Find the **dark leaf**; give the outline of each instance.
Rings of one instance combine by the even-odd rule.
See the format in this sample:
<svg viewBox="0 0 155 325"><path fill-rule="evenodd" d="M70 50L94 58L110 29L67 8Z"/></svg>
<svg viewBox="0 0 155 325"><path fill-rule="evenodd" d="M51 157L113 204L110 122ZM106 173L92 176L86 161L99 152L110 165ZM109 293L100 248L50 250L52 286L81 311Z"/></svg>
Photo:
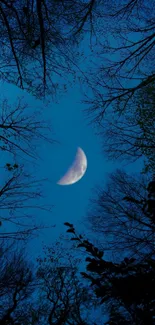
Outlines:
<svg viewBox="0 0 155 325"><path fill-rule="evenodd" d="M68 229L67 232L74 233L74 229Z"/></svg>
<svg viewBox="0 0 155 325"><path fill-rule="evenodd" d="M80 244L79 243L77 247L84 247L85 249L85 245L81 243Z"/></svg>
<svg viewBox="0 0 155 325"><path fill-rule="evenodd" d="M71 224L67 222L65 222L64 225L67 226L72 227L73 229L73 224Z"/></svg>
<svg viewBox="0 0 155 325"><path fill-rule="evenodd" d="M90 262L92 262L92 258L88 257L85 259L85 261Z"/></svg>

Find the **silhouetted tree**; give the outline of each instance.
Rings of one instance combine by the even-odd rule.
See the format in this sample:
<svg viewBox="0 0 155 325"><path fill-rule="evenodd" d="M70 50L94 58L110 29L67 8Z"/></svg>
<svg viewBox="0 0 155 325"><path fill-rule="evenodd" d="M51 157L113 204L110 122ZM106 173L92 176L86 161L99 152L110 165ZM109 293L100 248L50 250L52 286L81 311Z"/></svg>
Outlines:
<svg viewBox="0 0 155 325"><path fill-rule="evenodd" d="M148 253L153 254L155 253L154 246L154 237L155 227L151 216L148 210L148 204L150 204L148 200L148 193L147 189L148 185L149 177L136 175L129 175L124 171L118 170L110 175L110 180L106 186L106 189L99 187L94 190L94 196L90 201L90 207L84 223L90 228L99 239L100 244L102 243L103 250L108 250L115 254L129 254L137 256L141 259ZM150 201L154 204L155 201Z"/></svg>
<svg viewBox="0 0 155 325"><path fill-rule="evenodd" d="M66 222L65 224L69 229L66 231L75 234L74 240L78 243L77 247L84 248L91 257L86 258L87 265L86 268L86 272L81 272L84 278L91 282L91 287L93 287L95 293L99 300L99 302L105 306L109 312L109 318L108 325L136 324L145 325L149 324L153 325L155 316L154 302L155 300L155 259L147 258L142 262L138 262L137 259L125 257L123 261L118 263L109 262L103 259L104 253L96 247L88 240L84 240L82 236L78 236L76 233L73 225Z"/></svg>
<svg viewBox="0 0 155 325"><path fill-rule="evenodd" d="M2 0L0 3L0 14L1 28L0 32L1 52L1 78L6 81L14 84L30 92L41 99L46 94L55 95L58 86L58 77L62 77L67 80L66 75L75 73L75 62L79 57L76 45L82 37L82 32L90 30L94 32L92 24L95 20L96 13L94 8L98 1L92 0L86 1L72 0L68 1L42 0L28 0L14 1Z"/></svg>
<svg viewBox="0 0 155 325"><path fill-rule="evenodd" d="M49 137L49 131L51 134L51 127L45 121L41 119L40 113L35 111L30 115L27 110L30 108L25 102L22 97L17 99L16 103L10 104L6 98L2 101L1 105L0 118L0 150L8 152L14 155L22 154L27 155L33 158L35 158L37 154L36 149L38 142L42 140L50 142L51 144L55 141Z"/></svg>
<svg viewBox="0 0 155 325"><path fill-rule="evenodd" d="M77 325L82 325L92 324L92 320L88 317L91 309L93 305L93 298L91 297L89 288L85 286L80 278L78 270L78 265L79 261L68 253L68 249L60 242L58 242L50 248L44 247L45 257L36 259L40 265L38 269L37 274L41 284L40 288L40 292L38 298L38 303L40 307L40 319L37 321L42 323L59 325L64 324L68 325L72 324Z"/></svg>
<svg viewBox="0 0 155 325"><path fill-rule="evenodd" d="M1 223L0 232L0 240L4 238L25 239L33 234L40 229L46 228L44 225L38 224L34 220L37 210L51 212L52 206L47 206L41 202L43 199L43 183L46 181L42 179L39 181L25 172L23 167L20 167L16 164L12 165L7 163L5 169L4 167L3 178L1 176L0 193L0 208L1 212L0 219ZM11 225L11 231L8 231L7 226ZM37 203L36 199L39 199L39 204Z"/></svg>
<svg viewBox="0 0 155 325"><path fill-rule="evenodd" d="M103 26L99 30L98 37L98 41L96 49L97 55L97 62L95 54L95 47L94 45L92 58L94 65L91 64L86 82L90 86L92 91L88 94L87 90L85 102L89 104L88 113L93 113L93 120L100 124L107 113L111 114L111 107L120 114L131 111L134 104L134 100L141 88L142 92L148 84L149 86L155 79L155 72L153 63L154 57L155 35L155 25L153 9L155 4L154 0L150 3L145 1L129 0L125 2L122 0L117 1L111 0L107 2L101 1L100 6L101 18L98 14L98 26Z"/></svg>
<svg viewBox="0 0 155 325"><path fill-rule="evenodd" d="M35 159L39 157L37 150L38 142L40 146L41 140L53 143L53 141L48 135L49 131L51 131L50 127L45 121L41 121L39 114L40 111L29 114L28 110L29 106L23 101L23 98L18 98L16 103L9 104L7 98L2 101L0 117L0 149L3 153L3 161L5 158L5 153L7 161L5 165L1 163L0 200L0 207L1 211L0 220L0 240L4 238L8 238L25 239L44 226L34 224L32 225L37 208L46 211L51 211L51 207L47 207L42 203L40 201L43 197L43 185L46 180L36 180L34 174L32 177L22 165L21 158L25 158L28 156ZM8 225L12 225L11 231L8 231ZM35 202L37 198L39 198L39 205ZM8 153L11 156L8 158Z"/></svg>
<svg viewBox="0 0 155 325"><path fill-rule="evenodd" d="M40 325L44 324L55 325L96 325L95 319L91 312L95 307L93 296L93 291L83 281L78 269L79 260L74 257L69 248L65 247L63 242L57 242L50 247L43 247L44 253L37 259L36 263L29 262L26 256L25 246L19 246L19 242L15 244L15 241L10 245L4 240L0 250L0 261L1 265L0 284L0 325ZM103 322L98 322L99 325Z"/></svg>
<svg viewBox="0 0 155 325"><path fill-rule="evenodd" d="M125 111L121 117L117 112L112 112L103 119L102 126L99 130L99 135L103 137L104 141L103 146L103 150L108 154L109 158L122 160L127 159L131 161L136 161L139 157L145 159L145 172L155 172L154 161L155 163L155 115L154 111L155 101L155 83L152 83L137 92L136 96L134 96L131 110ZM113 115L113 118L110 117Z"/></svg>
<svg viewBox="0 0 155 325"><path fill-rule="evenodd" d="M32 269L32 264L26 261L24 254L24 247L20 248L12 242L12 246L8 246L5 241L3 243L2 252L0 255L0 263L1 267L0 278L0 325L24 325L28 324L28 318L30 322L30 318L27 311L28 305L32 304L32 299L34 290L36 285L35 280Z"/></svg>
<svg viewBox="0 0 155 325"><path fill-rule="evenodd" d="M153 179L149 184L147 188L148 193L148 197L146 201L144 206L144 210L145 210L147 215L149 218L152 225L155 226L155 174L153 178Z"/></svg>

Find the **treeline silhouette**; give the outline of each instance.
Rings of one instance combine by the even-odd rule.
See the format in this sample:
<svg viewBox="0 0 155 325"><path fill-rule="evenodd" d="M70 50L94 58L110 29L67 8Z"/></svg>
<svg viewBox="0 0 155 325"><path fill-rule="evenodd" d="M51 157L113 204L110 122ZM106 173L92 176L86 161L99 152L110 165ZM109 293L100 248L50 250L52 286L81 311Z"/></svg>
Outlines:
<svg viewBox="0 0 155 325"><path fill-rule="evenodd" d="M0 0L0 19L1 81L12 84L42 100L53 100L77 81L84 88L84 102L87 106L88 117L96 128L96 132L103 142L103 151L111 159L118 161L126 160L131 163L139 159L143 159L143 170L139 169L139 173L128 174L125 170L119 169L110 175L106 186L99 185L95 187L84 222L86 226L85 234L78 234L73 224L66 221L68 237L67 242L60 239L58 243L52 243L51 247L44 247L41 256L32 262L25 248L28 240L49 226L36 223L38 210L51 214L53 205L49 206L45 203L44 190L47 180L39 180L29 172L27 157L32 164L39 161L38 146L41 141L54 143L51 126L43 118L44 112L37 112L19 97L16 103L9 103L9 97L1 100L0 121L0 148L2 155L1 166L0 202L0 325L7 325L128 325L155 325L155 108L155 73L154 64L155 26L154 13L155 1L126 1L70 0ZM88 55L82 48L85 37L89 51ZM82 69L81 64L85 58L86 66ZM88 226L92 234L87 236ZM81 257L77 258L78 251Z"/></svg>

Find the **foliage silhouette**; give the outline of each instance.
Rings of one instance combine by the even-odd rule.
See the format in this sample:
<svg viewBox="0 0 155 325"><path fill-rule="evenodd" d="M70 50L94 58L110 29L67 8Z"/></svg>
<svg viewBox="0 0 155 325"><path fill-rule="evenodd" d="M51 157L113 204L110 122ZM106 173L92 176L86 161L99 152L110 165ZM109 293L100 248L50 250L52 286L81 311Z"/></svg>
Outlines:
<svg viewBox="0 0 155 325"><path fill-rule="evenodd" d="M73 232L77 239L77 241L81 243L80 247L84 247L91 257L86 259L87 264L86 268L86 272L81 272L82 276L90 282L99 301L106 306L109 313L109 320L106 324L112 325L125 324L135 324L146 325L148 324L153 325L155 314L154 308L155 290L155 258L145 258L145 261L139 262L135 259L126 257L123 261L116 263L110 262L103 259L99 249L95 247L87 240L80 239L77 235L74 228Z"/></svg>

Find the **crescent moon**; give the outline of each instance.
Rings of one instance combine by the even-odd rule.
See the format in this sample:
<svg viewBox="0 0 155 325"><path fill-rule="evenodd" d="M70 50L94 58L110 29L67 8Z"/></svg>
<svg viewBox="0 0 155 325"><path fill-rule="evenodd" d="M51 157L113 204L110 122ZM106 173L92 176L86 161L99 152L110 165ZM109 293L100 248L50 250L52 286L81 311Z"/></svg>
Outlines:
<svg viewBox="0 0 155 325"><path fill-rule="evenodd" d="M84 175L86 171L87 167L87 159L85 154L83 150L79 147L78 147L74 162L73 162L71 166L67 171L65 175L56 183L59 185L70 185L75 183L81 179Z"/></svg>

